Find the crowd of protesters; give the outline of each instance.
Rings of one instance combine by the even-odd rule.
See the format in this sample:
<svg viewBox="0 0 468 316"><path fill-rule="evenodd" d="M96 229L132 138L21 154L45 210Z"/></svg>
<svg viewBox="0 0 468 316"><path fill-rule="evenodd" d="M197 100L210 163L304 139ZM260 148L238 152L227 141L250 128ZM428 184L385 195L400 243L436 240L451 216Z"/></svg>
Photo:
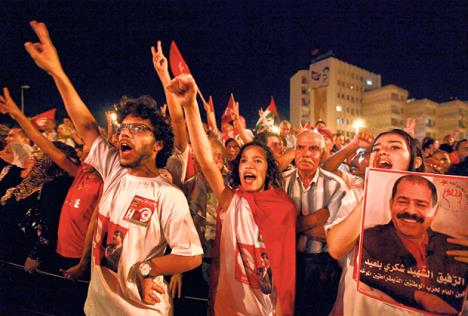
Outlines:
<svg viewBox="0 0 468 316"><path fill-rule="evenodd" d="M189 74L171 78L160 41L152 49L153 65L164 88L167 106L159 108L151 97L123 98L107 113L108 125L105 129L99 127L63 69L45 25L34 21L31 25L40 42L25 44L25 48L36 64L53 78L69 116L56 129L54 120L49 120L41 130L21 112L5 87L0 98L0 109L17 123L13 126L0 125L0 211L2 215L1 241L0 253L1 259L23 264L25 272L32 273L39 268L72 279L91 279L84 310L87 315L170 315L173 308L172 298L199 282L205 282L209 291L207 313L217 315L400 315L409 311L369 298L359 293L353 276L354 254L359 239L366 167L463 176L468 176L468 140L455 133L444 137L442 145L432 137L417 141L410 125L375 135L362 127L351 140L330 130L324 121L306 122L295 128L285 119L276 131L262 112L262 128L255 130L244 128L237 102L219 130L213 107L206 103L202 106L208 122L203 124L197 100L197 85ZM428 312L449 313L450 305L436 304L430 297L417 303ZM463 251L450 259L468 263L467 252ZM468 230L465 239L456 239L454 243L467 248ZM114 110L118 119L110 118Z"/></svg>

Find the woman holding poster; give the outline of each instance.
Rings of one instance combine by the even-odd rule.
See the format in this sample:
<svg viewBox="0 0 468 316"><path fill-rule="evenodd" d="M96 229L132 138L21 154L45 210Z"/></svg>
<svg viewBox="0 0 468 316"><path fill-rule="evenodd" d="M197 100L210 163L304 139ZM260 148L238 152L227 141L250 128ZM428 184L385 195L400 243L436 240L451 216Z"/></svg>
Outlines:
<svg viewBox="0 0 468 316"><path fill-rule="evenodd" d="M326 227L329 250L330 255L337 259L345 258L345 262L339 288L337 299L330 315L405 315L403 314L414 315L415 312L392 306L386 303L373 299L358 292L356 278L353 274L355 262L355 249L360 234L363 199L357 200L352 194L348 194L342 201L342 206L337 214L331 215ZM415 139L406 132L399 129L395 129L379 134L375 139L372 145L369 166L375 168L422 172L424 168L423 161ZM422 302L422 307L426 304Z"/></svg>

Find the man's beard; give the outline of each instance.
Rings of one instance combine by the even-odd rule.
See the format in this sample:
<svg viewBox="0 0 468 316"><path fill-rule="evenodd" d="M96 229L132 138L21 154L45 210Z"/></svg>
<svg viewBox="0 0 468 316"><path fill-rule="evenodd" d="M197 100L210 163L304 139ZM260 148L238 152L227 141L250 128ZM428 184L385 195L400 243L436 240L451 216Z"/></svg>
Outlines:
<svg viewBox="0 0 468 316"><path fill-rule="evenodd" d="M134 169L138 167L142 166L142 161L148 156L149 159L149 154L145 155L146 154L141 154L133 161L132 162L124 163L120 160L120 166L126 168L130 169Z"/></svg>

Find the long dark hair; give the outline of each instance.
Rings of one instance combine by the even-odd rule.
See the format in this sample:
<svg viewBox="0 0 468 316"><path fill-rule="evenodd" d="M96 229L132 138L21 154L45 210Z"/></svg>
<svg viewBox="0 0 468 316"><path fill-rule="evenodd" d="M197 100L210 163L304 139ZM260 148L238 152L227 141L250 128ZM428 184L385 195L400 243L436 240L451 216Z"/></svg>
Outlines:
<svg viewBox="0 0 468 316"><path fill-rule="evenodd" d="M407 171L425 172L424 162L421 149L420 149L418 141L409 134L403 130L399 129L391 129L391 130L383 132L377 135L372 144L371 148L373 148L376 142L381 136L391 134L395 134L399 135L403 137L410 153L410 159L409 166ZM421 157L421 165L417 168L415 168L415 161L417 157Z"/></svg>
<svg viewBox="0 0 468 316"><path fill-rule="evenodd" d="M235 189L240 186L241 182L240 181L239 166L242 155L244 151L248 148L252 146L260 147L265 153L267 162L267 171L264 183L264 189L279 188L281 187L281 180L282 180L279 168L275 159L269 147L262 143L261 142L253 141L242 146L239 153L236 158L233 162L232 167L232 172L229 181L230 186Z"/></svg>

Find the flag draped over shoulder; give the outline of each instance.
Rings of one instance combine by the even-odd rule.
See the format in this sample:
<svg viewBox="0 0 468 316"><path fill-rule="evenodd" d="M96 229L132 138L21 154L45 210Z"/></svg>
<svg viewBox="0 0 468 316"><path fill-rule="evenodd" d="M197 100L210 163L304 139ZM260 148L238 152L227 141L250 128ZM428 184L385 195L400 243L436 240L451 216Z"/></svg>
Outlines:
<svg viewBox="0 0 468 316"><path fill-rule="evenodd" d="M191 74L190 70L187 64L183 58L175 42L176 41L172 41L170 47L169 58L169 62L171 70L174 76L175 77L181 74Z"/></svg>
<svg viewBox="0 0 468 316"><path fill-rule="evenodd" d="M283 316L290 316L294 315L295 286L296 280L296 251L295 247L296 237L296 207L284 190L279 188L256 192L248 192L240 190L235 193L247 200L255 222L264 241L266 251L270 261L273 278L273 283L276 289ZM217 237L213 255L210 279L210 296L213 303L215 302L216 291L218 283L220 258L223 254L220 251L220 240L222 232L222 226L221 215L222 209L218 207L216 222L216 233Z"/></svg>
<svg viewBox="0 0 468 316"><path fill-rule="evenodd" d="M270 128L275 124L279 124L280 120L280 119L275 101L272 95L269 104L264 112L264 117L266 120ZM260 117L256 124L256 129L258 130L265 126L265 122L263 118L261 117Z"/></svg>
<svg viewBox="0 0 468 316"><path fill-rule="evenodd" d="M48 120L55 121L55 116L56 110L57 109L53 108L49 110L39 114L35 116L30 119L33 124L40 130L45 130L46 126Z"/></svg>

